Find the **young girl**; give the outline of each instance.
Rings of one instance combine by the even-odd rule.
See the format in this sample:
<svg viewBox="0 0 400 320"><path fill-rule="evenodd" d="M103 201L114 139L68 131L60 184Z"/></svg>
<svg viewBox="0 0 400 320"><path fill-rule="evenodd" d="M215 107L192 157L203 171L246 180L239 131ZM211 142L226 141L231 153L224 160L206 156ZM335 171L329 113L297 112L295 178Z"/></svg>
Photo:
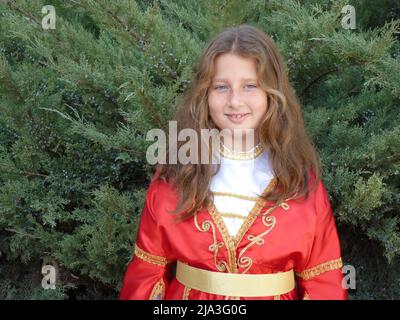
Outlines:
<svg viewBox="0 0 400 320"><path fill-rule="evenodd" d="M178 108L175 118L179 129L192 128L200 135L201 129L228 130L234 139L223 139L219 147L220 163L160 164L146 194L146 198L138 230L133 257L128 266L119 298L126 299L348 299L347 291L342 284L342 264L339 239L328 196L321 179L320 159L305 130L299 102L289 82L282 58L271 38L257 28L247 25L225 29L212 39L201 55L194 78ZM254 130L254 147L243 145L240 150L233 141L247 138L248 130Z"/></svg>

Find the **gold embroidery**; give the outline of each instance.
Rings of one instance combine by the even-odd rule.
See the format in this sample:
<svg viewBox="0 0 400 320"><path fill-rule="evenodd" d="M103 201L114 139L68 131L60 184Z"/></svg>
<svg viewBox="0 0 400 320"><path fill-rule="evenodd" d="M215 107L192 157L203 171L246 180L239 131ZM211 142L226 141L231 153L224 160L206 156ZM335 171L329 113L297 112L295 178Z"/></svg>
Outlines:
<svg viewBox="0 0 400 320"><path fill-rule="evenodd" d="M249 245L242 251L239 259L236 261L236 250L243 237L259 215L265 204L264 198L259 197L252 209L242 224L236 236L231 236L228 232L227 228L220 213L212 202L209 204L208 210L219 230L226 245L228 252L229 266L236 274L238 271L238 267L248 267L243 273L247 272L252 263L252 259L245 257L241 257L244 252L249 246ZM277 182L277 178L273 178L263 192L263 194L267 193L274 187ZM264 239L255 239L250 245L254 243L262 244ZM270 231L275 223L271 226L270 226L267 218L267 226L271 227L268 231L262 234L264 235ZM267 214L278 206L269 209L266 214ZM282 205L282 207L289 208L286 203L286 207ZM265 224L264 218L263 223Z"/></svg>
<svg viewBox="0 0 400 320"><path fill-rule="evenodd" d="M235 151L229 149L223 144L221 145L220 150L220 154L224 157L228 159L237 160L248 160L257 158L264 150L264 146L260 143L252 149L253 150L243 152Z"/></svg>
<svg viewBox="0 0 400 320"><path fill-rule="evenodd" d="M150 300L163 300L165 295L165 285L163 279L161 278L154 286L150 295L149 301Z"/></svg>
<svg viewBox="0 0 400 320"><path fill-rule="evenodd" d="M275 295L274 298L274 300L281 300L280 295Z"/></svg>
<svg viewBox="0 0 400 320"><path fill-rule="evenodd" d="M260 196L257 201L247 217L248 218L244 221L235 237L235 245L237 246L241 241L244 235L259 215L265 204L265 202ZM272 190L275 186L277 182L277 178L273 178L263 192L263 194L264 194Z"/></svg>
<svg viewBox="0 0 400 320"><path fill-rule="evenodd" d="M136 245L138 244L135 244L134 254L141 259L147 262L161 266L165 266L167 264L171 262L164 257L151 254L143 250Z"/></svg>
<svg viewBox="0 0 400 320"><path fill-rule="evenodd" d="M311 268L305 270L301 272L296 272L296 276L297 276L305 280L307 280L319 275L325 272L341 268L343 266L341 257L337 259L333 260L323 263Z"/></svg>
<svg viewBox="0 0 400 320"><path fill-rule="evenodd" d="M311 300L309 295L306 291L303 298L303 300Z"/></svg>
<svg viewBox="0 0 400 320"><path fill-rule="evenodd" d="M246 216L243 216L239 214L226 212L220 212L221 215L225 217L233 218L246 219Z"/></svg>
<svg viewBox="0 0 400 320"><path fill-rule="evenodd" d="M191 288L186 286L184 286L184 290L182 300L189 300L189 294L191 290Z"/></svg>
<svg viewBox="0 0 400 320"><path fill-rule="evenodd" d="M213 191L210 193L216 196L222 196L238 198L240 199L252 201L256 202L258 199L258 197L252 197L250 196L233 193L225 192L221 192Z"/></svg>
<svg viewBox="0 0 400 320"><path fill-rule="evenodd" d="M221 216L217 212L215 206L211 203L208 208L208 210L221 234L223 239L222 247L224 243L228 252L228 263L222 260L217 266L218 270L223 271L227 270L227 272L233 273L237 272L235 260L235 256L234 243L232 238L229 233ZM215 247L216 241L215 229L214 225L209 219L203 222L203 231L207 231L209 227L205 230L204 225L206 223L212 227L214 242L213 246ZM197 223L196 220L197 216L195 214L195 223ZM211 250L211 245L208 249ZM215 258L217 254L215 251Z"/></svg>
<svg viewBox="0 0 400 320"><path fill-rule="evenodd" d="M222 260L218 263L217 264L218 249L222 247L223 247L224 243L222 242L218 243L216 238L215 227L213 223L209 220L205 220L202 224L202 228L200 228L200 227L197 220L197 212L195 212L194 215L194 219L195 225L198 230L202 232L207 232L210 228L211 226L213 237L213 242L214 243L209 246L209 251L215 252L214 253L214 262L218 270L224 272L222 271L228 270L228 272L232 272L230 267L228 266L226 262Z"/></svg>
<svg viewBox="0 0 400 320"><path fill-rule="evenodd" d="M242 256L248 248L254 244L260 245L264 244L264 239L261 238L272 230L276 223L276 219L274 216L270 216L270 213L277 208L280 207L287 211L291 207L285 202L283 202L270 208L263 214L262 221L263 223L268 229L259 235L255 236L250 234L247 238L250 242L241 251L237 260L236 257L236 251L244 236L259 215L261 211L265 206L265 202L263 198L259 197L248 215L247 215L238 232L235 236L231 236L222 217L223 213L219 212L212 201L207 208L223 239L223 243L217 243L214 224L209 219L202 222L203 229L200 228L197 221L197 214L195 213L194 217L195 225L200 231L205 232L212 228L213 236L214 240L213 244L209 246L209 250L214 251L214 260L218 270L223 272L238 273L238 268L247 268L241 273L246 273L250 268L252 264L252 258ZM228 262L223 260L216 264L218 248L223 246L224 243L226 247L228 255ZM263 192L265 194L275 187L278 178L273 178ZM292 196L284 201L292 200Z"/></svg>
<svg viewBox="0 0 400 320"><path fill-rule="evenodd" d="M287 210L291 207L286 203L284 202L270 208L263 214L262 219L263 223L268 229L259 235L255 236L250 234L247 238L250 242L243 248L239 254L238 263L237 261L238 266L242 268L246 268L242 273L246 273L251 267L253 260L249 257L243 257L244 252L251 246L254 244L260 245L264 245L264 239L261 238L269 233L274 227L276 223L276 217L269 215L275 209L280 206L285 210Z"/></svg>

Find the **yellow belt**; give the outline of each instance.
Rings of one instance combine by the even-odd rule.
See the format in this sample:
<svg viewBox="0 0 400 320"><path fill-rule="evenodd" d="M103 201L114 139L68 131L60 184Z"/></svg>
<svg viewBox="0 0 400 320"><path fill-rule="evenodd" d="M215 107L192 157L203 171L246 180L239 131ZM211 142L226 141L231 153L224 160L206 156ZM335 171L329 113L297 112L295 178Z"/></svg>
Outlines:
<svg viewBox="0 0 400 320"><path fill-rule="evenodd" d="M241 297L251 297L272 296L284 294L291 291L295 288L295 281L293 269L286 272L275 273L271 274L250 274L228 273L218 272L206 270L187 265L177 260L176 276L177 280L182 284L191 288L205 292L219 295Z"/></svg>

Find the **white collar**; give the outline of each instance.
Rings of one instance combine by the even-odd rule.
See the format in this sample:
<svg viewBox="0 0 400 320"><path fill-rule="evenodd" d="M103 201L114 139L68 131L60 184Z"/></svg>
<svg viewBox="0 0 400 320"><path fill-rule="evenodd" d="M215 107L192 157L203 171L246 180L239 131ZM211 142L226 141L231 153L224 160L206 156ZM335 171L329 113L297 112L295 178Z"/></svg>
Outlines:
<svg viewBox="0 0 400 320"><path fill-rule="evenodd" d="M260 143L251 149L247 151L235 151L231 150L222 143L221 142L221 146L219 150L221 157L228 159L235 160L248 160L255 159L264 151L265 147Z"/></svg>

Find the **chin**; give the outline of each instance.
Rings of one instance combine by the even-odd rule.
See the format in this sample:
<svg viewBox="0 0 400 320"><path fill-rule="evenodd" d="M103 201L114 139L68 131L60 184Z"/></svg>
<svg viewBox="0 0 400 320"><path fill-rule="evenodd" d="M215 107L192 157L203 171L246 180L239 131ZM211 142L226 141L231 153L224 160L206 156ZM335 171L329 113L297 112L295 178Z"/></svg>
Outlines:
<svg viewBox="0 0 400 320"><path fill-rule="evenodd" d="M225 129L231 130L234 135L241 136L244 134L246 134L246 131L244 130L254 130L254 128L246 126L228 126L230 127L225 127ZM239 132L235 133L234 129L239 130L243 130L243 132Z"/></svg>

